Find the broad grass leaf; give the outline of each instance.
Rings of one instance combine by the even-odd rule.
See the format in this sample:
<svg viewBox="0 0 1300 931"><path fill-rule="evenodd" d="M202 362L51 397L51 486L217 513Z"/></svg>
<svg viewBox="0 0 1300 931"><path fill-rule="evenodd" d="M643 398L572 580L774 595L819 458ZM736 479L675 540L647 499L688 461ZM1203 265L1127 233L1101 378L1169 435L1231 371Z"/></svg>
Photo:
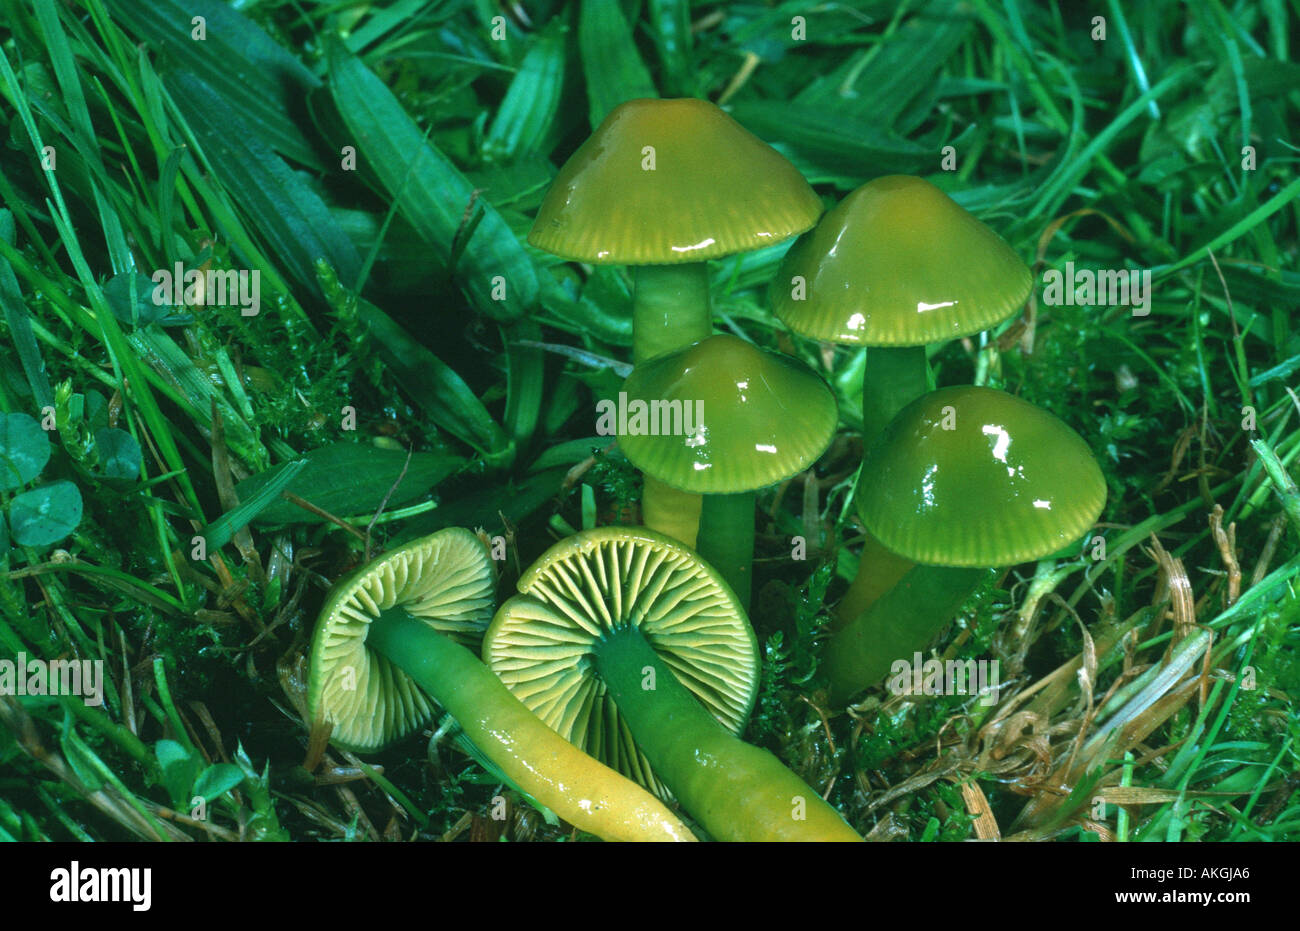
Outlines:
<svg viewBox="0 0 1300 931"><path fill-rule="evenodd" d="M628 100L642 98L657 98L659 94L633 40L632 31L622 11L622 4L609 0L583 0L579 14L578 39L589 104L590 124L594 130L616 106Z"/></svg>
<svg viewBox="0 0 1300 931"><path fill-rule="evenodd" d="M933 0L912 15L884 42L847 59L841 67L820 76L793 99L798 106L831 117L844 117L857 122L870 123L879 131L888 131L912 101L933 89L933 77L957 50L970 32L975 19L957 0Z"/></svg>
<svg viewBox="0 0 1300 931"><path fill-rule="evenodd" d="M451 526L499 528L503 516L513 526L518 526L560 492L568 468L558 468L538 472L516 480L449 497L442 505L430 514L417 517L406 526L413 537Z"/></svg>
<svg viewBox="0 0 1300 931"><path fill-rule="evenodd" d="M515 453L509 437L458 373L428 349L416 341L407 331L381 310L363 299L358 299L358 317L373 337L378 351L406 393L442 428L483 455L491 465L508 465Z"/></svg>
<svg viewBox="0 0 1300 931"><path fill-rule="evenodd" d="M183 114L215 175L237 200L244 214L265 240L272 254L298 283L318 292L315 264L318 259L325 259L337 270L340 281L347 287L354 286L362 263L353 244L338 227L324 203L272 150L223 98L193 73L173 73L165 83Z"/></svg>
<svg viewBox="0 0 1300 931"><path fill-rule="evenodd" d="M671 96L699 96L699 78L692 51L691 10L689 0L648 0L645 17L663 69L662 78L665 94Z"/></svg>
<svg viewBox="0 0 1300 931"><path fill-rule="evenodd" d="M558 109L564 82L565 62L565 40L557 18L535 38L494 117L483 144L483 156L490 161L511 161L519 155L530 155L542 150Z"/></svg>
<svg viewBox="0 0 1300 931"><path fill-rule="evenodd" d="M308 122L303 103L308 92L321 83L305 66L254 22L228 4L214 0L107 0L107 5L119 24L166 54L167 59L185 68L210 87L237 113L241 123L279 153L311 168L322 169L324 163L299 125ZM203 17L206 34L202 42L193 38L194 17Z"/></svg>
<svg viewBox="0 0 1300 931"><path fill-rule="evenodd" d="M301 467L282 489L303 498L322 510L340 517L375 512L387 496L387 508L399 507L424 495L463 465L463 459L436 453L414 453L406 466L407 453L362 444L336 443L304 453ZM273 502L259 510L253 519L258 523L319 522L321 518L279 497L278 491ZM282 464L246 479L236 485L235 492L245 502L278 478L290 464ZM394 488L405 464L406 470L400 485Z"/></svg>
<svg viewBox="0 0 1300 931"><path fill-rule="evenodd" d="M474 309L501 322L520 318L538 302L538 271L524 247L494 207L483 198L450 160L431 144L384 83L335 40L329 46L330 87L338 117L350 136L335 142L355 146L359 163L364 160L403 215L434 250L439 260L450 267ZM469 223L474 223L473 233L465 237Z"/></svg>
<svg viewBox="0 0 1300 931"><path fill-rule="evenodd" d="M35 337L31 320L31 312L26 305L16 278L8 261L0 256L0 307L29 386L38 408L53 404L54 398L45 364ZM7 210L0 210L0 235L9 245L13 245L15 233L13 214Z"/></svg>
<svg viewBox="0 0 1300 931"><path fill-rule="evenodd" d="M797 164L801 161L809 163L824 171L850 174L863 179L881 174L914 172L935 158L934 150L896 135L874 123L798 103L770 100L736 102L731 113L745 127L768 143L781 145Z"/></svg>

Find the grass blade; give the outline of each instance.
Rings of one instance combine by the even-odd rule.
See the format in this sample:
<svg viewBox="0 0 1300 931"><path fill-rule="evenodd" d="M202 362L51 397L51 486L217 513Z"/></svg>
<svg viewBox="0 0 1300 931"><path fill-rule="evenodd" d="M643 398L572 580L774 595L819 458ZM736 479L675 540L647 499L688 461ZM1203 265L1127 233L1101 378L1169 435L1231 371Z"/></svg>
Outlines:
<svg viewBox="0 0 1300 931"><path fill-rule="evenodd" d="M323 258L337 269L340 280L349 286L355 283L361 262L353 244L337 226L323 202L256 134L224 99L193 74L182 72L171 75L165 82L179 110L183 113L212 171L239 200L244 212L271 246L274 255L299 283L317 289L315 261Z"/></svg>
<svg viewBox="0 0 1300 931"><path fill-rule="evenodd" d="M234 490L242 503L220 520L239 512L242 524L232 518L231 533L252 521L259 523L319 522L322 518L280 497L285 490L302 498L328 513L339 515L374 512L387 498L386 507L393 508L419 498L463 465L463 459L440 453L413 453L409 458L405 452L356 443L336 443L308 451L300 460L282 464L239 482Z"/></svg>
<svg viewBox="0 0 1300 931"><path fill-rule="evenodd" d="M565 60L565 45L563 35L556 29L548 29L537 37L510 86L484 141L484 157L493 161L511 161L520 155L530 155L541 150L558 110L564 80Z"/></svg>
<svg viewBox="0 0 1300 931"><path fill-rule="evenodd" d="M303 102L320 80L256 24L227 4L212 0L106 0L117 21L179 63L230 102L237 103L241 118L268 144L283 155L317 170L325 165L298 124L308 122ZM200 41L193 38L195 17L203 17L207 37Z"/></svg>
<svg viewBox="0 0 1300 931"><path fill-rule="evenodd" d="M388 315L362 298L358 300L358 316L373 337L380 353L405 391L421 406L438 425L483 455L490 465L507 465L514 457L513 443L456 371L419 343Z"/></svg>
<svg viewBox="0 0 1300 931"><path fill-rule="evenodd" d="M617 105L631 99L659 97L658 93L633 41L631 30L622 12L622 4L609 0L583 0L579 14L578 37L583 70L586 77L590 123L594 130Z"/></svg>
<svg viewBox="0 0 1300 931"><path fill-rule="evenodd" d="M251 484L252 478L240 484L240 490L246 493L241 496L241 503L207 525L201 532L209 552L214 552L229 543L236 533L277 503L283 506L284 502L279 501L281 493L289 488L293 481L307 466L307 459L276 466L265 481ZM177 732L183 734L183 729Z"/></svg>

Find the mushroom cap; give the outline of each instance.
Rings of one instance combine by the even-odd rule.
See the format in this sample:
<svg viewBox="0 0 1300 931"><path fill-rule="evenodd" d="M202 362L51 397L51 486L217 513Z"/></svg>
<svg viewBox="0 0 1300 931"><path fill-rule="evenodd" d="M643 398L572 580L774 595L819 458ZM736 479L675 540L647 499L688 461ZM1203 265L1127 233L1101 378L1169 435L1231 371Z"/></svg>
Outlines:
<svg viewBox="0 0 1300 931"><path fill-rule="evenodd" d="M483 639L483 659L505 684L531 710L559 734L602 762L665 797L668 793L633 740L630 731L595 671L593 644L604 635L626 627L637 627L665 664L725 728L736 734L743 730L757 696L759 665L757 641L742 608L727 583L692 551L665 536L641 527L606 527L582 532L553 545L519 578L519 593L502 604Z"/></svg>
<svg viewBox="0 0 1300 931"><path fill-rule="evenodd" d="M968 567L1004 566L1044 558L1079 538L1093 526L1103 508L1108 490L1099 466L1083 439L1054 415L998 389L965 386L941 389L913 401L894 418L865 456L861 474L871 480L859 486L858 510L867 527L887 548L921 564Z"/></svg>
<svg viewBox="0 0 1300 931"><path fill-rule="evenodd" d="M717 334L679 350L640 363L625 381L628 432L619 434L619 444L629 460L643 472L676 489L698 494L730 494L757 490L805 470L820 457L833 439L839 417L835 398L827 384L800 361L784 355L765 351L731 334ZM636 401L646 405L645 429L659 433L633 433ZM681 431L671 416L678 401L681 409Z"/></svg>
<svg viewBox="0 0 1300 931"><path fill-rule="evenodd" d="M926 179L897 175L875 179L850 194L790 248L771 287L775 314L792 329L807 336L836 343L872 346L913 346L975 334L1008 318L1025 302L1032 288L1032 274L1021 259L998 235ZM794 300L792 282L796 275L805 279L803 300Z"/></svg>
<svg viewBox="0 0 1300 931"><path fill-rule="evenodd" d="M398 606L436 630L475 650L491 618L495 599L495 575L486 547L473 533L461 528L448 528L387 553L339 581L329 592L313 639L308 689L308 708L313 720L320 718L334 723L331 740L341 747L360 752L374 751L423 725L433 714L434 704L402 669L365 645L370 623L383 611Z"/></svg>
<svg viewBox="0 0 1300 931"><path fill-rule="evenodd" d="M823 210L820 200L793 164L710 102L694 98L630 100L614 109L560 170L541 205L527 241L538 248L567 259L599 264L651 265L696 262L775 244L812 227ZM653 148L654 170L647 169L651 154L647 147Z"/></svg>

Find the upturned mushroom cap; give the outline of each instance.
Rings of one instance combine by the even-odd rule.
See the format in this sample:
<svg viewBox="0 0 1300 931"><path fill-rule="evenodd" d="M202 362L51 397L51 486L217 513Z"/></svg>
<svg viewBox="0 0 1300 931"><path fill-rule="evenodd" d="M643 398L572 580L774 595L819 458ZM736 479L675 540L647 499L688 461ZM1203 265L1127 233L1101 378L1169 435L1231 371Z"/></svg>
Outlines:
<svg viewBox="0 0 1300 931"><path fill-rule="evenodd" d="M331 740L342 747L361 752L377 749L423 725L433 715L434 705L403 670L365 645L370 624L385 610L398 606L436 630L476 650L482 633L490 621L494 603L494 573L487 549L475 535L461 528L447 528L380 557L336 583L325 602L313 641L308 690L309 714L334 723Z"/></svg>
<svg viewBox="0 0 1300 931"><path fill-rule="evenodd" d="M543 202L527 241L536 247L567 259L599 264L645 265L696 262L775 244L810 228L823 211L820 200L793 165L712 103L692 98L668 100L642 99L629 101L614 109L591 136L562 167Z"/></svg>
<svg viewBox="0 0 1300 931"><path fill-rule="evenodd" d="M888 176L871 181L849 195L791 247L772 286L774 311L791 329L815 339L866 346L913 346L975 334L1006 319L1024 303L1032 288L1032 274L1014 251L994 232L925 179L908 176ZM792 282L797 277L803 278L804 298L796 301Z"/></svg>
<svg viewBox="0 0 1300 931"><path fill-rule="evenodd" d="M858 508L867 527L886 547L918 563L962 567L1004 566L1042 558L1080 538L1098 519L1106 500L1106 483L1088 445L1060 419L1025 401L995 389L970 386L940 389L914 401L896 416L866 455L861 472L870 482L859 491Z"/></svg>
<svg viewBox="0 0 1300 931"><path fill-rule="evenodd" d="M734 335L717 334L683 349L644 362L635 368L624 384L629 414L626 432L620 432L619 444L630 461L643 472L674 488L697 494L731 494L757 490L799 473L818 459L834 437L838 414L835 397L825 382L798 360L760 349ZM637 428L631 414L637 401L646 404L645 430L659 429L659 435L631 432ZM664 430L664 411L674 415L680 407L683 432L673 435ZM676 421L670 420L668 430L675 429Z"/></svg>
<svg viewBox="0 0 1300 931"><path fill-rule="evenodd" d="M593 644L608 633L635 626L686 688L733 734L742 731L756 698L760 664L755 636L734 594L716 572L681 544L644 528L610 527L581 532L552 546L517 582L520 593L502 604L483 639L483 659L521 701L553 729L592 756L664 797L667 793L640 750L594 669Z"/></svg>

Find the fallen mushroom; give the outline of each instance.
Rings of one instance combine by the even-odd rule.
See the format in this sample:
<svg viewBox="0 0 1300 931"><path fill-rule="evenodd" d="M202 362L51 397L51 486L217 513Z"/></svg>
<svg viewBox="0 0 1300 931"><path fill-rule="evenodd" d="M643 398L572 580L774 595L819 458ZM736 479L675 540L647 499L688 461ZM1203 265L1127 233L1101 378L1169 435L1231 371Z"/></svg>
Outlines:
<svg viewBox="0 0 1300 931"><path fill-rule="evenodd" d="M713 838L720 840L861 840L837 812L774 756L737 738L755 702L758 673L757 645L745 615L725 582L688 548L645 528L599 528L569 537L549 549L518 581L519 593L502 604L484 638L483 657L503 682L550 726L597 757L656 788L666 787Z"/></svg>
<svg viewBox="0 0 1300 931"><path fill-rule="evenodd" d="M464 644L476 644L492 613L495 582L488 553L475 534L451 527L382 556L335 585L325 603L313 641L307 703L313 719L333 724L332 742L358 752L373 751L420 727L434 714L434 701L456 720L472 744L522 790L574 826L608 840L694 841L687 827L650 793L587 755L556 734L521 703Z"/></svg>

